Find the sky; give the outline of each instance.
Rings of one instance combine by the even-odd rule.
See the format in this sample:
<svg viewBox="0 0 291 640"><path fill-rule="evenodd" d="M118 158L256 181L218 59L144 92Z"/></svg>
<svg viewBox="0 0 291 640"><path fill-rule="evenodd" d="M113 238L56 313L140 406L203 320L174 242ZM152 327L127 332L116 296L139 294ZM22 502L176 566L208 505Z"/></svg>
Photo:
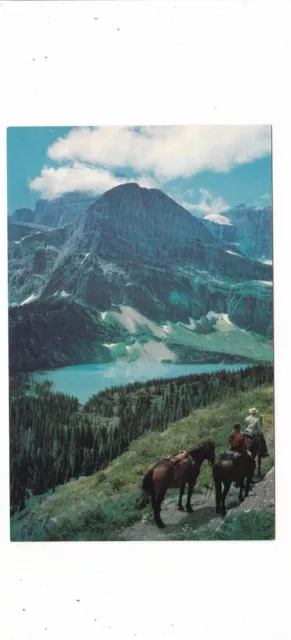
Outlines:
<svg viewBox="0 0 291 640"><path fill-rule="evenodd" d="M243 204L261 207L271 204L271 128L265 125L215 126L188 126L117 127L11 127L7 132L8 215L12 214L16 208L33 208L39 198L52 199L73 191L83 191L97 196L118 185L130 181L138 182L143 187L161 189L195 215L223 214L232 206Z"/></svg>

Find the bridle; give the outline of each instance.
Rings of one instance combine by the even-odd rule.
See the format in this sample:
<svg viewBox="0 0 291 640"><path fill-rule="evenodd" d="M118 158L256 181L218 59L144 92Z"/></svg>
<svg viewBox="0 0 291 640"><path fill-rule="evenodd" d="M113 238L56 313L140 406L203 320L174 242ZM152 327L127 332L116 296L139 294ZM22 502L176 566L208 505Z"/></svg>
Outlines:
<svg viewBox="0 0 291 640"><path fill-rule="evenodd" d="M204 485L206 489L206 492L203 500L201 501L202 500L193 503L193 506L197 506L206 503L210 497L213 489L214 482L213 480L211 487L207 484ZM209 492L207 496L207 494L208 490Z"/></svg>

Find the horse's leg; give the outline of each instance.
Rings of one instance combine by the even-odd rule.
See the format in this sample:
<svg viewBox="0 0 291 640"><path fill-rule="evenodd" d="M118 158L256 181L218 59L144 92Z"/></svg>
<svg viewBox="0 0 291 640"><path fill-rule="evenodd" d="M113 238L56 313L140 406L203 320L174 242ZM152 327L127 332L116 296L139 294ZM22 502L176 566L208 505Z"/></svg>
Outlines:
<svg viewBox="0 0 291 640"><path fill-rule="evenodd" d="M156 523L159 528L165 528L165 525L161 518L160 514L161 506L161 502L163 501L157 500L155 513L154 518Z"/></svg>
<svg viewBox="0 0 291 640"><path fill-rule="evenodd" d="M244 486L244 482L242 479L242 481L239 486L240 486L239 499L239 501L240 503L244 501L243 490Z"/></svg>
<svg viewBox="0 0 291 640"><path fill-rule="evenodd" d="M229 481L224 483L224 488L221 495L221 512L224 517L226 515L226 511L225 504L226 497L230 488L231 482L230 483Z"/></svg>
<svg viewBox="0 0 291 640"><path fill-rule="evenodd" d="M248 475L246 479L245 496L246 497L248 497L249 492L252 478L252 475Z"/></svg>
<svg viewBox="0 0 291 640"><path fill-rule="evenodd" d="M182 501L184 493L185 485L187 483L183 482L180 487L180 491L178 505L178 509L180 510L184 510L183 504Z"/></svg>
<svg viewBox="0 0 291 640"><path fill-rule="evenodd" d="M189 513L193 512L193 510L191 506L191 498L194 486L194 484L192 483L188 483L188 492L187 496L186 509Z"/></svg>
<svg viewBox="0 0 291 640"><path fill-rule="evenodd" d="M259 451L257 459L258 468L258 472L257 473L258 477L261 477L262 473L261 475L261 455Z"/></svg>
<svg viewBox="0 0 291 640"><path fill-rule="evenodd" d="M156 494L155 490L152 490L151 495L151 500L153 512L155 515L156 507Z"/></svg>
<svg viewBox="0 0 291 640"><path fill-rule="evenodd" d="M216 479L215 482L216 503L216 513L220 513L221 509L220 510L221 496L221 489L222 489L220 480Z"/></svg>
<svg viewBox="0 0 291 640"><path fill-rule="evenodd" d="M156 523L158 527L163 528L165 527L165 525L161 518L160 513L161 509L161 505L165 496L166 490L167 489L162 487L158 490L157 491L155 497L155 501L154 518Z"/></svg>

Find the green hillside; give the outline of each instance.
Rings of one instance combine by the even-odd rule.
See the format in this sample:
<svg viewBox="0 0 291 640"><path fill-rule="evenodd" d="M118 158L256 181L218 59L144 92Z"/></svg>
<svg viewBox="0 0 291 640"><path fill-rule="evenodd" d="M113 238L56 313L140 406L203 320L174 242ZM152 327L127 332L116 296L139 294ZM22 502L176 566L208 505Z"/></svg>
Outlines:
<svg viewBox="0 0 291 640"><path fill-rule="evenodd" d="M25 509L14 514L11 520L11 540L119 540L121 529L150 514L149 506L140 489L142 477L149 466L157 460L184 448L193 448L207 438L213 438L219 451L227 446L228 435L234 422L245 417L250 406L256 406L264 415L264 426L267 434L273 430L273 386L267 383L244 391L233 389L232 393L204 407L193 411L187 416L169 424L163 432L156 431L148 432L132 441L127 451L110 462L106 468L90 476L71 480L40 497L34 496L27 501ZM197 484L196 491L201 492L205 484L211 481L211 469L205 462ZM264 473L274 464L272 456L262 463Z"/></svg>

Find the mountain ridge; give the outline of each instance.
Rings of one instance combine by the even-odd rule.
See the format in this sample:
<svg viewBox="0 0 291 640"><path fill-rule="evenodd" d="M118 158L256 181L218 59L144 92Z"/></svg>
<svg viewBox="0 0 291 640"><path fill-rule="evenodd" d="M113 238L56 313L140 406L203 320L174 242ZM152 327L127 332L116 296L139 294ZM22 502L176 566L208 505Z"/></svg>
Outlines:
<svg viewBox="0 0 291 640"><path fill-rule="evenodd" d="M161 326L169 322L173 327L173 344L179 343L181 329L177 329L179 323L188 325L193 347L197 348L196 335L217 333L217 338L224 321L227 330L254 332L270 339L272 335L272 267L250 259L241 253L231 250L228 245L216 240L203 222L192 215L167 195L156 189L145 189L132 182L114 188L97 198L87 208L88 200L69 195L65 200L65 211L61 210L60 198L56 202L56 209L52 220L60 226L46 228L38 222L30 223L14 219L12 226L24 224L25 230L19 240L11 240L9 246L9 285L10 303L18 308L29 303L31 314L38 303L49 310L53 303L64 298L76 302L77 307L71 307L70 313L76 313L72 339L77 340L78 306L95 319L92 325L98 325L100 313L114 319L118 339L117 325L122 325L121 316L111 312L120 307L133 308L145 318ZM14 333L22 313L14 314L11 342L13 351ZM97 355L92 330L91 358L105 352L100 348ZM73 224L60 225L60 221L70 220L74 210L79 212ZM48 349L47 345L38 342L38 349ZM50 200L49 209L44 208L46 217L53 206ZM213 313L211 323L206 315ZM35 208L43 212L43 205ZM89 354L90 348L87 344L85 351ZM21 343L18 330L18 348ZM225 337L225 344L232 342ZM220 320L224 315L228 320Z"/></svg>

